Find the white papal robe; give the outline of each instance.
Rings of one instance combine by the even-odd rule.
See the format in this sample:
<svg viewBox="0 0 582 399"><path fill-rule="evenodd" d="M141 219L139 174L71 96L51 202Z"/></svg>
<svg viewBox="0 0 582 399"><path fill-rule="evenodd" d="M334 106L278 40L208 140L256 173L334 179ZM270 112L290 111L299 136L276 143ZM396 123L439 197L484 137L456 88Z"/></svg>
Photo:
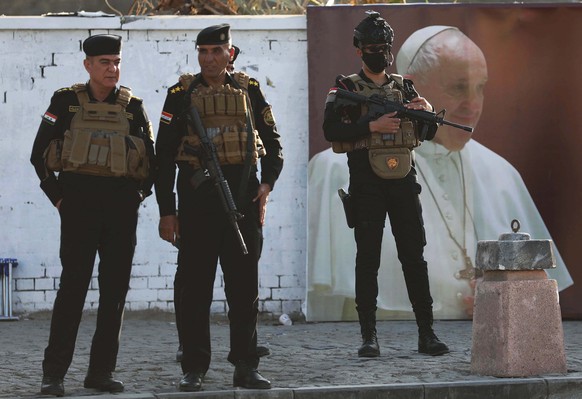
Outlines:
<svg viewBox="0 0 582 399"><path fill-rule="evenodd" d="M427 240L424 254L427 261L435 319L464 319L468 317L462 298L473 295L468 280L460 278L459 271L465 268L464 248L474 264L477 240L497 240L500 234L510 232L510 222L517 218L521 224L521 232L526 232L536 239L552 239L521 177L515 168L504 159L474 140L470 140L461 152L450 152L437 143L425 142L415 150L418 179L422 187L421 200ZM330 148L315 155L308 163L308 292L306 315L309 321L357 319L353 304L355 280L355 255L356 249L353 231L347 227L341 202L337 194L339 188L347 189L349 174L346 154L334 154ZM387 217L379 274L378 317L386 319L395 318L413 318L401 268ZM550 278L556 279L561 291L574 283L555 245L554 252L557 268L548 271Z"/></svg>

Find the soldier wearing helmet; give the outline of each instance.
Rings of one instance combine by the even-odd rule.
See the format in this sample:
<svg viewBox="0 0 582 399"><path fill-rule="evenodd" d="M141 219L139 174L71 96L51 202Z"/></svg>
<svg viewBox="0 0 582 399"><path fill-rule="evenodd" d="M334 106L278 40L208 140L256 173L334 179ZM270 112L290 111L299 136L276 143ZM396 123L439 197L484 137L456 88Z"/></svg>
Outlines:
<svg viewBox="0 0 582 399"><path fill-rule="evenodd" d="M433 110L431 104L417 93L412 81L395 74L387 74L384 70L392 64L393 29L377 12L367 11L368 16L355 27L353 41L357 56L362 59L362 68L359 73L336 78L335 87L329 92L326 103L323 127L325 138L331 142L335 153L347 153L350 176L349 193L342 196L349 224L354 230L357 250L355 283L356 305L363 343L358 350L359 357L377 357L380 353L376 332L376 316L378 289L378 274L384 225L388 214L407 288L408 295L417 322L419 335L418 352L432 355L441 355L449 352L447 345L440 341L433 331L432 298L430 292L426 261L423 254L426 241L419 195L422 187L417 182L413 151L424 140L432 140L437 130L436 124L413 121L392 112L378 116L368 114L366 105L339 101L338 89L354 92L367 97L378 96L400 103L412 110Z"/></svg>
<svg viewBox="0 0 582 399"><path fill-rule="evenodd" d="M386 67L390 66L394 58L391 52L391 49L394 37L394 32L385 19L381 18L380 14L376 12L368 12L369 16L362 21L354 30L353 45L362 51L362 59L364 63L368 68L375 73L383 73Z"/></svg>

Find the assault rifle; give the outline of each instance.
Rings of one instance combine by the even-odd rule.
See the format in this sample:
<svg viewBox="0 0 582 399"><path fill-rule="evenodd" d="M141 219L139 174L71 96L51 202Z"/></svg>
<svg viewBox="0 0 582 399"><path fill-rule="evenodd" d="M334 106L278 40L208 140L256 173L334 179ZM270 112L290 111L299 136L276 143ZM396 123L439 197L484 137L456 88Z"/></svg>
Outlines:
<svg viewBox="0 0 582 399"><path fill-rule="evenodd" d="M473 133L474 128L472 127L448 121L444 119L446 110L443 110L438 113L428 111L407 109L404 105L387 99L375 94L370 97L365 96L339 88L335 88L336 102L336 106L360 104L366 104L368 107L368 115L375 119L379 118L382 115L393 112L397 112L398 117L404 117L418 122L429 123L435 123L439 125L447 125Z"/></svg>
<svg viewBox="0 0 582 399"><path fill-rule="evenodd" d="M228 183L224 176L220 166L216 146L209 137L207 131L203 125L199 114L196 108L191 106L186 116L188 122L194 130L198 133L201 143L200 149L192 146L186 143L184 145L184 151L189 154L198 156L202 163L207 169L207 174L204 173L208 179L212 179L216 187L224 209L230 223L238 239L243 254L249 254L246 245L237 222L245 216L238 211Z"/></svg>

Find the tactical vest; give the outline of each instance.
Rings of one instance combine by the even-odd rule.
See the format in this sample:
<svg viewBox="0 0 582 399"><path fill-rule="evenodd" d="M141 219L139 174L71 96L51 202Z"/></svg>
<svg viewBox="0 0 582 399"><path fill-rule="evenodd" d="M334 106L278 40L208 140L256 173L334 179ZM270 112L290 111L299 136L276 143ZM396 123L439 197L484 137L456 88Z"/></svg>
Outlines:
<svg viewBox="0 0 582 399"><path fill-rule="evenodd" d="M373 133L368 137L356 141L332 142L332 148L335 153L344 153L359 149L405 148L411 149L420 145L420 141L418 140L413 122L406 119L402 119L399 130L394 134L389 134ZM355 83L356 92L370 98L374 94L378 94L394 102L403 103L403 96L401 91L393 87L394 83L383 87L379 87L373 83L367 82L361 78L358 74L354 74L347 77ZM391 74L391 77L401 88L403 84L403 79L401 75ZM361 106L361 116L365 115L368 112L366 104Z"/></svg>
<svg viewBox="0 0 582 399"><path fill-rule="evenodd" d="M249 76L241 72L237 72L232 75L241 88L237 88L229 84L218 87L207 87L200 85L193 89L190 96L191 106L195 107L199 114L207 134L214 144L217 150L220 165L227 165L244 164L248 152L251 158L251 164L256 164L259 157L266 154L264 147L257 130L254 129L254 120L249 106L250 102L248 95ZM201 164L198 156L184 150L185 143L198 149L201 143L198 134L192 127L188 125L188 134L183 137L177 151L176 161L187 161L195 168L200 168ZM195 76L191 74L185 74L180 77L180 82L186 92L194 80ZM250 138L252 146L248 148L249 130L255 136Z"/></svg>
<svg viewBox="0 0 582 399"><path fill-rule="evenodd" d="M146 178L149 173L149 162L144 142L141 138L130 135L130 125L125 110L131 99L131 92L129 88L121 87L115 104L90 102L85 84L76 84L72 86L76 94L80 105L78 110L73 117L69 129L64 134L64 141L54 140L47 151L46 162L48 168L55 171L64 171L99 176L129 177L141 180ZM59 152L59 145L63 146Z"/></svg>

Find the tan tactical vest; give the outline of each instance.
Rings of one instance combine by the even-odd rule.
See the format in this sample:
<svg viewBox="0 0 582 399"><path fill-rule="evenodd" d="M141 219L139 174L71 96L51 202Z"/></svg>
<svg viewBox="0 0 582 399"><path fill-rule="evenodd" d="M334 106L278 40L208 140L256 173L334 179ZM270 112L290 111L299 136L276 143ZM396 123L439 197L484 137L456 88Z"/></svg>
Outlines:
<svg viewBox="0 0 582 399"><path fill-rule="evenodd" d="M125 110L131 99L131 90L122 86L115 104L90 102L85 84L76 84L72 88L76 92L80 105L71 122L70 129L65 132L61 151L50 147L60 146L58 142L54 141L47 151L46 159L48 168L55 171L63 171L100 176L128 177L140 180L145 179L149 173L149 162L144 141L140 138L130 135L130 125Z"/></svg>
<svg viewBox="0 0 582 399"><path fill-rule="evenodd" d="M264 147L257 130L254 129L254 121L249 108L250 100L248 96L248 90L249 76L241 72L237 72L233 76L242 89L239 89L228 84L216 88L201 86L196 87L191 94L191 105L197 109L207 134L216 147L220 165L235 164L244 164L247 152L247 139L249 130L254 133L253 147L250 152L251 164L256 164L259 157L265 155ZM201 168L200 160L197 156L184 151L184 143L194 147L199 147L201 143L198 134L192 127L188 125L188 135L183 137L177 152L176 161L187 161L195 168ZM180 82L187 91L196 76L189 74L180 76ZM247 111L250 116L251 127L247 130Z"/></svg>
<svg viewBox="0 0 582 399"><path fill-rule="evenodd" d="M411 149L420 145L420 142L416 136L413 122L403 119L397 133L393 134L388 134L372 133L369 137L356 141L336 142L332 142L332 148L335 153L344 153L359 149L403 148ZM361 94L367 97L377 94L381 95L394 102L403 103L402 92L393 87L393 84L379 87L373 83L366 82L358 74L354 74L347 77L355 83L357 93ZM397 82L401 87L404 82L401 75L391 74L391 78ZM362 116L366 114L368 110L366 105L362 105L361 112Z"/></svg>

